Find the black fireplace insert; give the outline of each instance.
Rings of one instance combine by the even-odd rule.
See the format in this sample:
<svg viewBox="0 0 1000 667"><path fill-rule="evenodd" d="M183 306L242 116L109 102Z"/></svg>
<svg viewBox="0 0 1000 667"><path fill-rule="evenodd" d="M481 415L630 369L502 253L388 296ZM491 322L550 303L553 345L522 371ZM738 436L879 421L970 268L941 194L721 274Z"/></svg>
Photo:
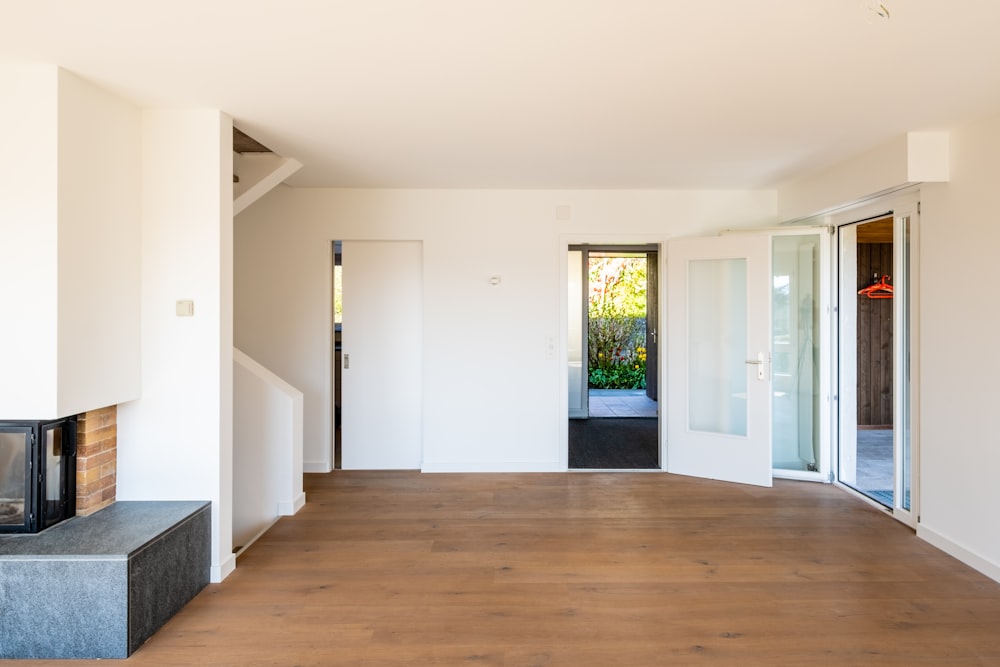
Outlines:
<svg viewBox="0 0 1000 667"><path fill-rule="evenodd" d="M36 533L75 515L76 487L76 416L50 421L0 421L0 533Z"/></svg>

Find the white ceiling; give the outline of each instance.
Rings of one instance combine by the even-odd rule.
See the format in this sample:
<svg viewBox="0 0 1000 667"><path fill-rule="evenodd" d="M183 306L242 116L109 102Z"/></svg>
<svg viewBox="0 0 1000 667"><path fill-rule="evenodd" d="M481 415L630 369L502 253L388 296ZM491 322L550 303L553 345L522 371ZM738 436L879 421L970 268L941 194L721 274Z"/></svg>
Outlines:
<svg viewBox="0 0 1000 667"><path fill-rule="evenodd" d="M219 108L233 116L237 126L278 152L306 165L290 182L302 186L412 187L767 188L795 174L810 172L913 130L942 129L1000 109L1000 2L993 0L883 0L892 18L880 19L866 9L867 0L277 0L0 0L0 59L54 63L144 106Z"/></svg>

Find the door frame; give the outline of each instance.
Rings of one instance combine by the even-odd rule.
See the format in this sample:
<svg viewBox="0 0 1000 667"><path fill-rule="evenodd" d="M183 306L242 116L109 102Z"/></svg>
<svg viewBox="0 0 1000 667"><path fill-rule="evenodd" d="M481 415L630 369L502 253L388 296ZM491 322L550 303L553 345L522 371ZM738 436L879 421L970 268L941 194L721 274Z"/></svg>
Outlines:
<svg viewBox="0 0 1000 667"><path fill-rule="evenodd" d="M559 348L558 369L560 399L557 417L557 431L559 435L559 468L569 471L569 445L568 428L569 414L568 353L569 345L567 324L569 315L568 272L568 252L578 246L587 246L589 250L616 250L629 247L655 248L657 252L657 293L660 300L656 325L657 331L663 331L665 309L662 302L662 296L665 292L665 254L663 250L667 242L667 236L648 234L625 234L619 235L578 233L560 235L558 244L559 260ZM650 472L659 472L665 470L666 455L665 434L663 427L663 414L658 414L658 436L660 467ZM663 360L665 355L659 353L657 361L658 401L661 405L664 397L664 373Z"/></svg>
<svg viewBox="0 0 1000 667"><path fill-rule="evenodd" d="M920 187L916 185L841 208L833 212L803 220L801 224L827 224L836 232L838 237L831 245L831 269L833 273L831 289L835 316L830 318L830 361L833 371L830 378L829 391L833 400L829 422L830 432L830 459L831 483L913 528L920 522L920 488L919 484L920 452L919 402L920 398L919 311ZM910 510L899 507L902 425L897 429L902 398L899 386L902 365L901 350L894 337L894 387L894 508L888 508L840 481L839 459L840 435L840 400L839 396L840 366L839 296L840 287L839 228L889 215L894 217L894 262L898 260L900 252L897 225L901 217L910 216L908 271L909 280L907 285L909 309L908 327L909 371L909 407L908 412L910 432ZM902 302L894 302L894 315L898 317Z"/></svg>

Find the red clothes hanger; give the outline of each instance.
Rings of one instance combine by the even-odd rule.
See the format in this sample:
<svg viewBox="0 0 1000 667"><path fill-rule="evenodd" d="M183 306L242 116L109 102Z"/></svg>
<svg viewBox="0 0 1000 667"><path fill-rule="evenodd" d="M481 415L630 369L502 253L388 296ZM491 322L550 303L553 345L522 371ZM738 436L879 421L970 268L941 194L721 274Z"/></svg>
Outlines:
<svg viewBox="0 0 1000 667"><path fill-rule="evenodd" d="M864 288L858 291L859 295L866 296L871 299L889 299L893 298L893 287L889 282L890 279L888 275L883 275L879 282Z"/></svg>

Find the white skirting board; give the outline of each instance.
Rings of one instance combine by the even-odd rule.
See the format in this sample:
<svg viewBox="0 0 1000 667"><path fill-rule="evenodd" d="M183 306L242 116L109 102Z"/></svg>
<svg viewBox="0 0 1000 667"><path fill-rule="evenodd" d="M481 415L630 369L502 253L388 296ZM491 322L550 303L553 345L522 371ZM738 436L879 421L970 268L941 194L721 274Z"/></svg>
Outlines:
<svg viewBox="0 0 1000 667"><path fill-rule="evenodd" d="M1000 583L1000 565L976 553L965 548L930 528L920 524L917 529L917 536L994 580Z"/></svg>

